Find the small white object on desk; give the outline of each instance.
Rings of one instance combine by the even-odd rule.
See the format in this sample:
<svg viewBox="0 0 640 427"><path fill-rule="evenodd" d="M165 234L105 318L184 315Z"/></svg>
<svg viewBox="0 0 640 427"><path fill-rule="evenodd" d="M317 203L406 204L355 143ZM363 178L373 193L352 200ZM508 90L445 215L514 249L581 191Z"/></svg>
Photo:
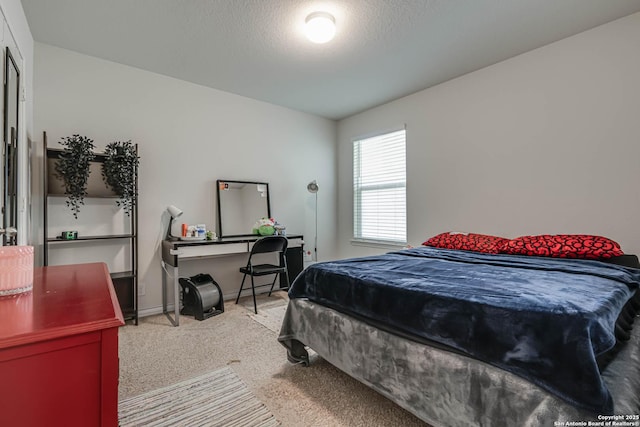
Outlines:
<svg viewBox="0 0 640 427"><path fill-rule="evenodd" d="M185 241L198 241L205 240L205 236L182 236L181 235L180 240Z"/></svg>

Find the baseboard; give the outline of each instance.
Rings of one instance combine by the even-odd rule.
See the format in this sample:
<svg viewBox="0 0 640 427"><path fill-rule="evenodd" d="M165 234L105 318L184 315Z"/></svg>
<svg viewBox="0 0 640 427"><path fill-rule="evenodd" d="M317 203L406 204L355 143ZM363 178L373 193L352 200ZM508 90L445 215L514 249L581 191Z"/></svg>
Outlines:
<svg viewBox="0 0 640 427"><path fill-rule="evenodd" d="M147 308L138 310L138 317L141 318L161 314L164 312L162 306ZM225 302L230 301L236 301L237 293L232 294L223 294L223 299ZM252 288L246 289L242 291L241 297L252 296L251 289ZM167 310L173 315L174 305L169 303ZM270 291L266 290L262 292L257 292L256 295L265 294ZM279 288L274 288L274 292L279 291Z"/></svg>
<svg viewBox="0 0 640 427"><path fill-rule="evenodd" d="M146 317L163 313L163 309L162 306L157 306L159 307L155 307L143 309L139 310L138 313L139 318ZM173 304L168 307L169 311L173 313L174 305L173 307Z"/></svg>

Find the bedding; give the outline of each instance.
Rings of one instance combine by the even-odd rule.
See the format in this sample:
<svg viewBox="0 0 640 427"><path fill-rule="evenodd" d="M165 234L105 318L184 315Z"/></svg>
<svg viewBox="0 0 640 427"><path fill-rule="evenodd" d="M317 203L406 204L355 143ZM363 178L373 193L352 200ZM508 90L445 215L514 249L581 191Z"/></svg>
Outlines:
<svg viewBox="0 0 640 427"><path fill-rule="evenodd" d="M550 257L592 259L600 260L615 257L622 256L623 252L617 242L602 236L584 235L574 235L547 235L523 236L506 241L502 246L499 252L509 254Z"/></svg>
<svg viewBox="0 0 640 427"><path fill-rule="evenodd" d="M304 298L289 300L278 340L287 350L287 356L291 362L314 366L318 361L318 356L308 353L305 346L312 349L325 360L344 372L385 396L432 426L462 427L477 426L506 427L532 427L562 425L585 425L587 420L598 421L597 417L573 406L525 379L480 361L421 342L414 337L391 332ZM610 391L615 405L615 414L640 414L640 327L635 327L631 339L602 374L605 384Z"/></svg>
<svg viewBox="0 0 640 427"><path fill-rule="evenodd" d="M504 246L509 241L508 239L496 236L472 233L454 232L446 232L434 236L422 243L422 245L446 249L450 249L474 251L488 253L500 253Z"/></svg>
<svg viewBox="0 0 640 427"><path fill-rule="evenodd" d="M640 271L622 266L587 260L574 260L489 254L422 247L376 256L316 264L306 269L294 282L289 292L290 299L303 298L366 322L382 324L387 331L423 340L449 350L484 362L526 379L570 403L593 413L608 414L613 413L613 401L600 372L597 359L616 347L616 322L637 291L640 280Z"/></svg>

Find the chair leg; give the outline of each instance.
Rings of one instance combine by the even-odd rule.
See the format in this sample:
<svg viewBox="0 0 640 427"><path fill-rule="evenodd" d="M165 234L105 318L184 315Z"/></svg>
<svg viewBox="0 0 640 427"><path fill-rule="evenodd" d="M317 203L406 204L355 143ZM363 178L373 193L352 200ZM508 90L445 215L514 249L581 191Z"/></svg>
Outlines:
<svg viewBox="0 0 640 427"><path fill-rule="evenodd" d="M283 257L283 262L284 270L286 281L286 288L283 289L285 289L288 291L289 287L290 289L291 282L290 284L290 279L288 271L288 268L286 256Z"/></svg>
<svg viewBox="0 0 640 427"><path fill-rule="evenodd" d="M254 308L255 314L257 314L257 307L255 290L254 281L254 277L255 276L251 275L251 280L252 292L253 296Z"/></svg>
<svg viewBox="0 0 640 427"><path fill-rule="evenodd" d="M288 272L288 269L285 269L286 285L286 287L287 291L290 287L291 286L290 279Z"/></svg>
<svg viewBox="0 0 640 427"><path fill-rule="evenodd" d="M243 290L243 286L246 278L246 274L244 274L243 277L242 284L241 282L241 287L236 299L235 303L238 304L239 299L242 291Z"/></svg>
<svg viewBox="0 0 640 427"><path fill-rule="evenodd" d="M268 295L270 297L272 292L277 279L280 277L280 273L276 273L272 284L269 292Z"/></svg>

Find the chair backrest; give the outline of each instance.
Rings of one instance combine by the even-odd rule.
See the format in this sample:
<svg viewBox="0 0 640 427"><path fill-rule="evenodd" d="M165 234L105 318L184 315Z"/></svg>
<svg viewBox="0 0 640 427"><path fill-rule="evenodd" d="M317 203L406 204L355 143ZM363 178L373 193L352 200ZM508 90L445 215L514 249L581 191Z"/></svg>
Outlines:
<svg viewBox="0 0 640 427"><path fill-rule="evenodd" d="M260 239L255 242L251 251L251 255L260 253L279 252L284 253L286 250L288 245L288 241L286 237L282 236L268 236Z"/></svg>

